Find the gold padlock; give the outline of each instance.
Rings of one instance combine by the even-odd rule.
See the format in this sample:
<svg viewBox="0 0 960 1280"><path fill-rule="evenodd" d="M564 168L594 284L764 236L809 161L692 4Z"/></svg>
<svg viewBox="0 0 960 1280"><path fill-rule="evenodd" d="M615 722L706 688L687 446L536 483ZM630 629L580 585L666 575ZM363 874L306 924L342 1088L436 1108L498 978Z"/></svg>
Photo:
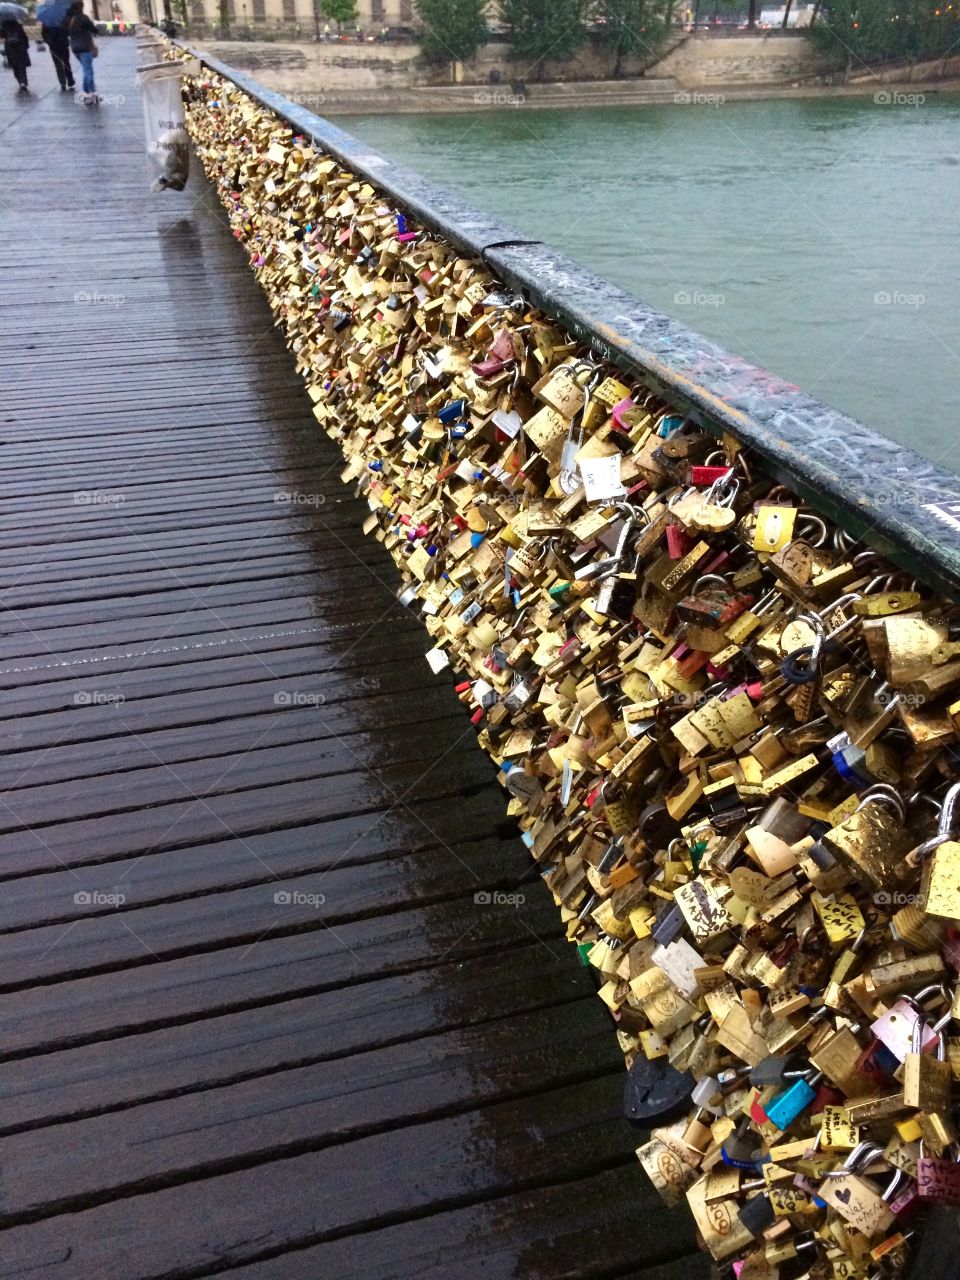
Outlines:
<svg viewBox="0 0 960 1280"><path fill-rule="evenodd" d="M922 1041L926 1023L922 1017L918 1018L914 1025L911 1050L904 1059L903 1092L905 1105L927 1112L946 1112L950 1106L950 1097L953 1078L951 1067L946 1058L943 1028L951 1018L949 1010L941 1021L934 1026L937 1035L936 1056L921 1052Z"/></svg>

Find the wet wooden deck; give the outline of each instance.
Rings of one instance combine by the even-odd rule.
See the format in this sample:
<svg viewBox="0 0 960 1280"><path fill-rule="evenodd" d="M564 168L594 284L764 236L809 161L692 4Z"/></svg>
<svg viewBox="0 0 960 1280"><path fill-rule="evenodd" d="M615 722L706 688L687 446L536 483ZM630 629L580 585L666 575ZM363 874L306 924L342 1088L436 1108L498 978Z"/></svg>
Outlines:
<svg viewBox="0 0 960 1280"><path fill-rule="evenodd" d="M0 410L0 742L0 1276L52 1280L138 1280L218 1274L248 1280L658 1277L681 1280L705 1274L684 1215L663 1210L632 1155L638 1136L619 1118L623 1063L607 1018L505 816L505 800L450 684L428 672L422 627L395 602L399 576L381 547L358 532L364 509L338 481L339 456L318 430L267 309L206 183L156 197L147 190L132 40L102 40L99 89L122 98L90 110L58 92L49 55L34 53L33 98L17 99L9 74L0 83L0 226L6 247L0 330L6 356ZM522 907L485 905L474 896L497 889L526 895Z"/></svg>

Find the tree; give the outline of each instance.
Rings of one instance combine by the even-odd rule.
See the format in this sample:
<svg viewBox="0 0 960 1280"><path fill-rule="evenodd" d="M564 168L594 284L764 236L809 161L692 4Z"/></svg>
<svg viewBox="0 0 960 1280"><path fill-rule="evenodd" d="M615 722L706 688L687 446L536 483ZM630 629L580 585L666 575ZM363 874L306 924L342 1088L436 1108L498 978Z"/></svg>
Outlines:
<svg viewBox="0 0 960 1280"><path fill-rule="evenodd" d="M912 64L923 58L944 54L956 45L960 32L960 11L954 3L944 4L939 0L822 0L819 10L819 20L811 33L815 43L826 52L845 57L847 73L855 64L866 65L892 59L903 59Z"/></svg>
<svg viewBox="0 0 960 1280"><path fill-rule="evenodd" d="M320 0L322 12L329 19L337 23L338 29L344 25L355 22L358 16L358 10L355 0Z"/></svg>
<svg viewBox="0 0 960 1280"><path fill-rule="evenodd" d="M747 27L751 30L755 29L758 13L759 0L749 0L749 5Z"/></svg>
<svg viewBox="0 0 960 1280"><path fill-rule="evenodd" d="M630 55L641 55L649 63L655 61L668 33L670 16L673 6L672 1L668 4L661 0L598 0L594 13L602 25L601 38L615 52L614 78L621 78L625 58Z"/></svg>
<svg viewBox="0 0 960 1280"><path fill-rule="evenodd" d="M572 56L581 46L585 37L585 17L587 0L501 0L501 11L504 22L510 28L514 56L528 60L536 80L542 80L547 59L559 60Z"/></svg>
<svg viewBox="0 0 960 1280"><path fill-rule="evenodd" d="M817 46L827 53L845 58L845 78L854 65L867 65L896 55L896 47L901 37L896 11L904 0L823 0L818 21L811 34Z"/></svg>
<svg viewBox="0 0 960 1280"><path fill-rule="evenodd" d="M788 27L789 19L792 7L793 0L786 0L782 25L782 29L786 30Z"/></svg>
<svg viewBox="0 0 960 1280"><path fill-rule="evenodd" d="M427 60L433 62L464 61L470 59L486 41L488 32L485 14L488 0L416 0L416 7L423 26L420 38L421 52Z"/></svg>
<svg viewBox="0 0 960 1280"><path fill-rule="evenodd" d="M219 26L222 32L229 33L230 27L230 9L229 0L219 0L218 8L219 10Z"/></svg>

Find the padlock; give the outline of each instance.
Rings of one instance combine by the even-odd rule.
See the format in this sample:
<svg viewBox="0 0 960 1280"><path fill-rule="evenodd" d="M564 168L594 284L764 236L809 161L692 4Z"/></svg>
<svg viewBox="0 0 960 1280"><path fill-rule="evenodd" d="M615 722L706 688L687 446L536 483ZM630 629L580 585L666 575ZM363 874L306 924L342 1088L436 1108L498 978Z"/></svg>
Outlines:
<svg viewBox="0 0 960 1280"><path fill-rule="evenodd" d="M797 1079L784 1091L777 1096L765 1109L766 1115L771 1124L781 1131L786 1130L814 1101L817 1095L815 1086L822 1077L822 1072L809 1072L804 1076Z"/></svg>
<svg viewBox="0 0 960 1280"><path fill-rule="evenodd" d="M917 1193L920 1200L926 1202L932 1201L945 1204L960 1205L960 1152L955 1152L952 1159L927 1155L924 1150L924 1144L921 1140L921 1149L917 1164Z"/></svg>
<svg viewBox="0 0 960 1280"><path fill-rule="evenodd" d="M862 1142L851 1151L838 1170L828 1172L818 1191L819 1199L837 1211L850 1225L869 1237L888 1229L894 1221L894 1214L878 1189L859 1174L884 1153L883 1149L874 1143Z"/></svg>
<svg viewBox="0 0 960 1280"><path fill-rule="evenodd" d="M702 1108L698 1107L687 1123L682 1140L686 1146L700 1158L705 1154L713 1139L712 1130L709 1123L710 1117L710 1112Z"/></svg>
<svg viewBox="0 0 960 1280"><path fill-rule="evenodd" d="M783 596L773 589L767 593L756 603L739 614L725 629L724 634L731 645L742 646L762 628L769 625L775 618L779 609L783 607Z"/></svg>
<svg viewBox="0 0 960 1280"><path fill-rule="evenodd" d="M693 528L702 532L718 533L730 528L735 524L737 517L734 505L740 489L740 482L729 470L724 476L716 480L705 493L701 502L694 508L690 520Z"/></svg>
<svg viewBox="0 0 960 1280"><path fill-rule="evenodd" d="M724 1164L734 1168L753 1170L759 1167L763 1160L763 1149L757 1134L753 1132L749 1116L744 1115L738 1122L734 1130L726 1137L721 1145L721 1156Z"/></svg>
<svg viewBox="0 0 960 1280"><path fill-rule="evenodd" d="M920 894L925 911L933 915L955 919L960 917L960 843L952 837L960 833L960 815L956 812L960 801L960 782L949 787L941 806L937 834L918 845L906 857L911 868L919 862L922 866Z"/></svg>
<svg viewBox="0 0 960 1280"><path fill-rule="evenodd" d="M764 1194L759 1194L747 1200L745 1204L740 1207L738 1214L739 1221L753 1237L759 1236L775 1221L777 1216L769 1196Z"/></svg>
<svg viewBox="0 0 960 1280"><path fill-rule="evenodd" d="M758 1086L780 1085L791 1081L804 1079L806 1072L798 1068L798 1064L801 1060L798 1055L776 1057L771 1055L764 1059L750 1070L749 1078L751 1083Z"/></svg>
<svg viewBox="0 0 960 1280"><path fill-rule="evenodd" d="M905 826L905 808L902 799L894 789L884 784L876 784L865 791L854 812L835 825L821 837L822 844L859 879L878 892L890 892L907 879L910 873L904 866L904 859L912 843L909 831Z"/></svg>
<svg viewBox="0 0 960 1280"><path fill-rule="evenodd" d="M905 1105L930 1113L949 1110L952 1081L952 1071L949 1063L945 1061L945 1046L943 1028L951 1017L949 1010L933 1029L936 1039L936 1056L921 1051L926 1021L919 1017L914 1025L910 1051L904 1059L903 1088Z"/></svg>
<svg viewBox="0 0 960 1280"><path fill-rule="evenodd" d="M910 1219L915 1213L920 1203L919 1189L917 1182L901 1169L895 1169L890 1181L881 1194L884 1201L890 1206L891 1212L901 1219Z"/></svg>

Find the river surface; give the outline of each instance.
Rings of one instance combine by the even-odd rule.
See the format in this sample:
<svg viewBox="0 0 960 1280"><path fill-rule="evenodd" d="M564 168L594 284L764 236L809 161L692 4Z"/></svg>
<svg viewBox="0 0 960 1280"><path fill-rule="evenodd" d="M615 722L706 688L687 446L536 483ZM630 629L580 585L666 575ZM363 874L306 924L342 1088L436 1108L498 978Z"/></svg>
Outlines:
<svg viewBox="0 0 960 1280"><path fill-rule="evenodd" d="M343 127L516 227L524 236L548 241L638 297L955 471L960 471L960 231L960 97L931 95L921 105L877 104L872 98L799 100L561 111L480 111L475 115L343 116Z"/></svg>

